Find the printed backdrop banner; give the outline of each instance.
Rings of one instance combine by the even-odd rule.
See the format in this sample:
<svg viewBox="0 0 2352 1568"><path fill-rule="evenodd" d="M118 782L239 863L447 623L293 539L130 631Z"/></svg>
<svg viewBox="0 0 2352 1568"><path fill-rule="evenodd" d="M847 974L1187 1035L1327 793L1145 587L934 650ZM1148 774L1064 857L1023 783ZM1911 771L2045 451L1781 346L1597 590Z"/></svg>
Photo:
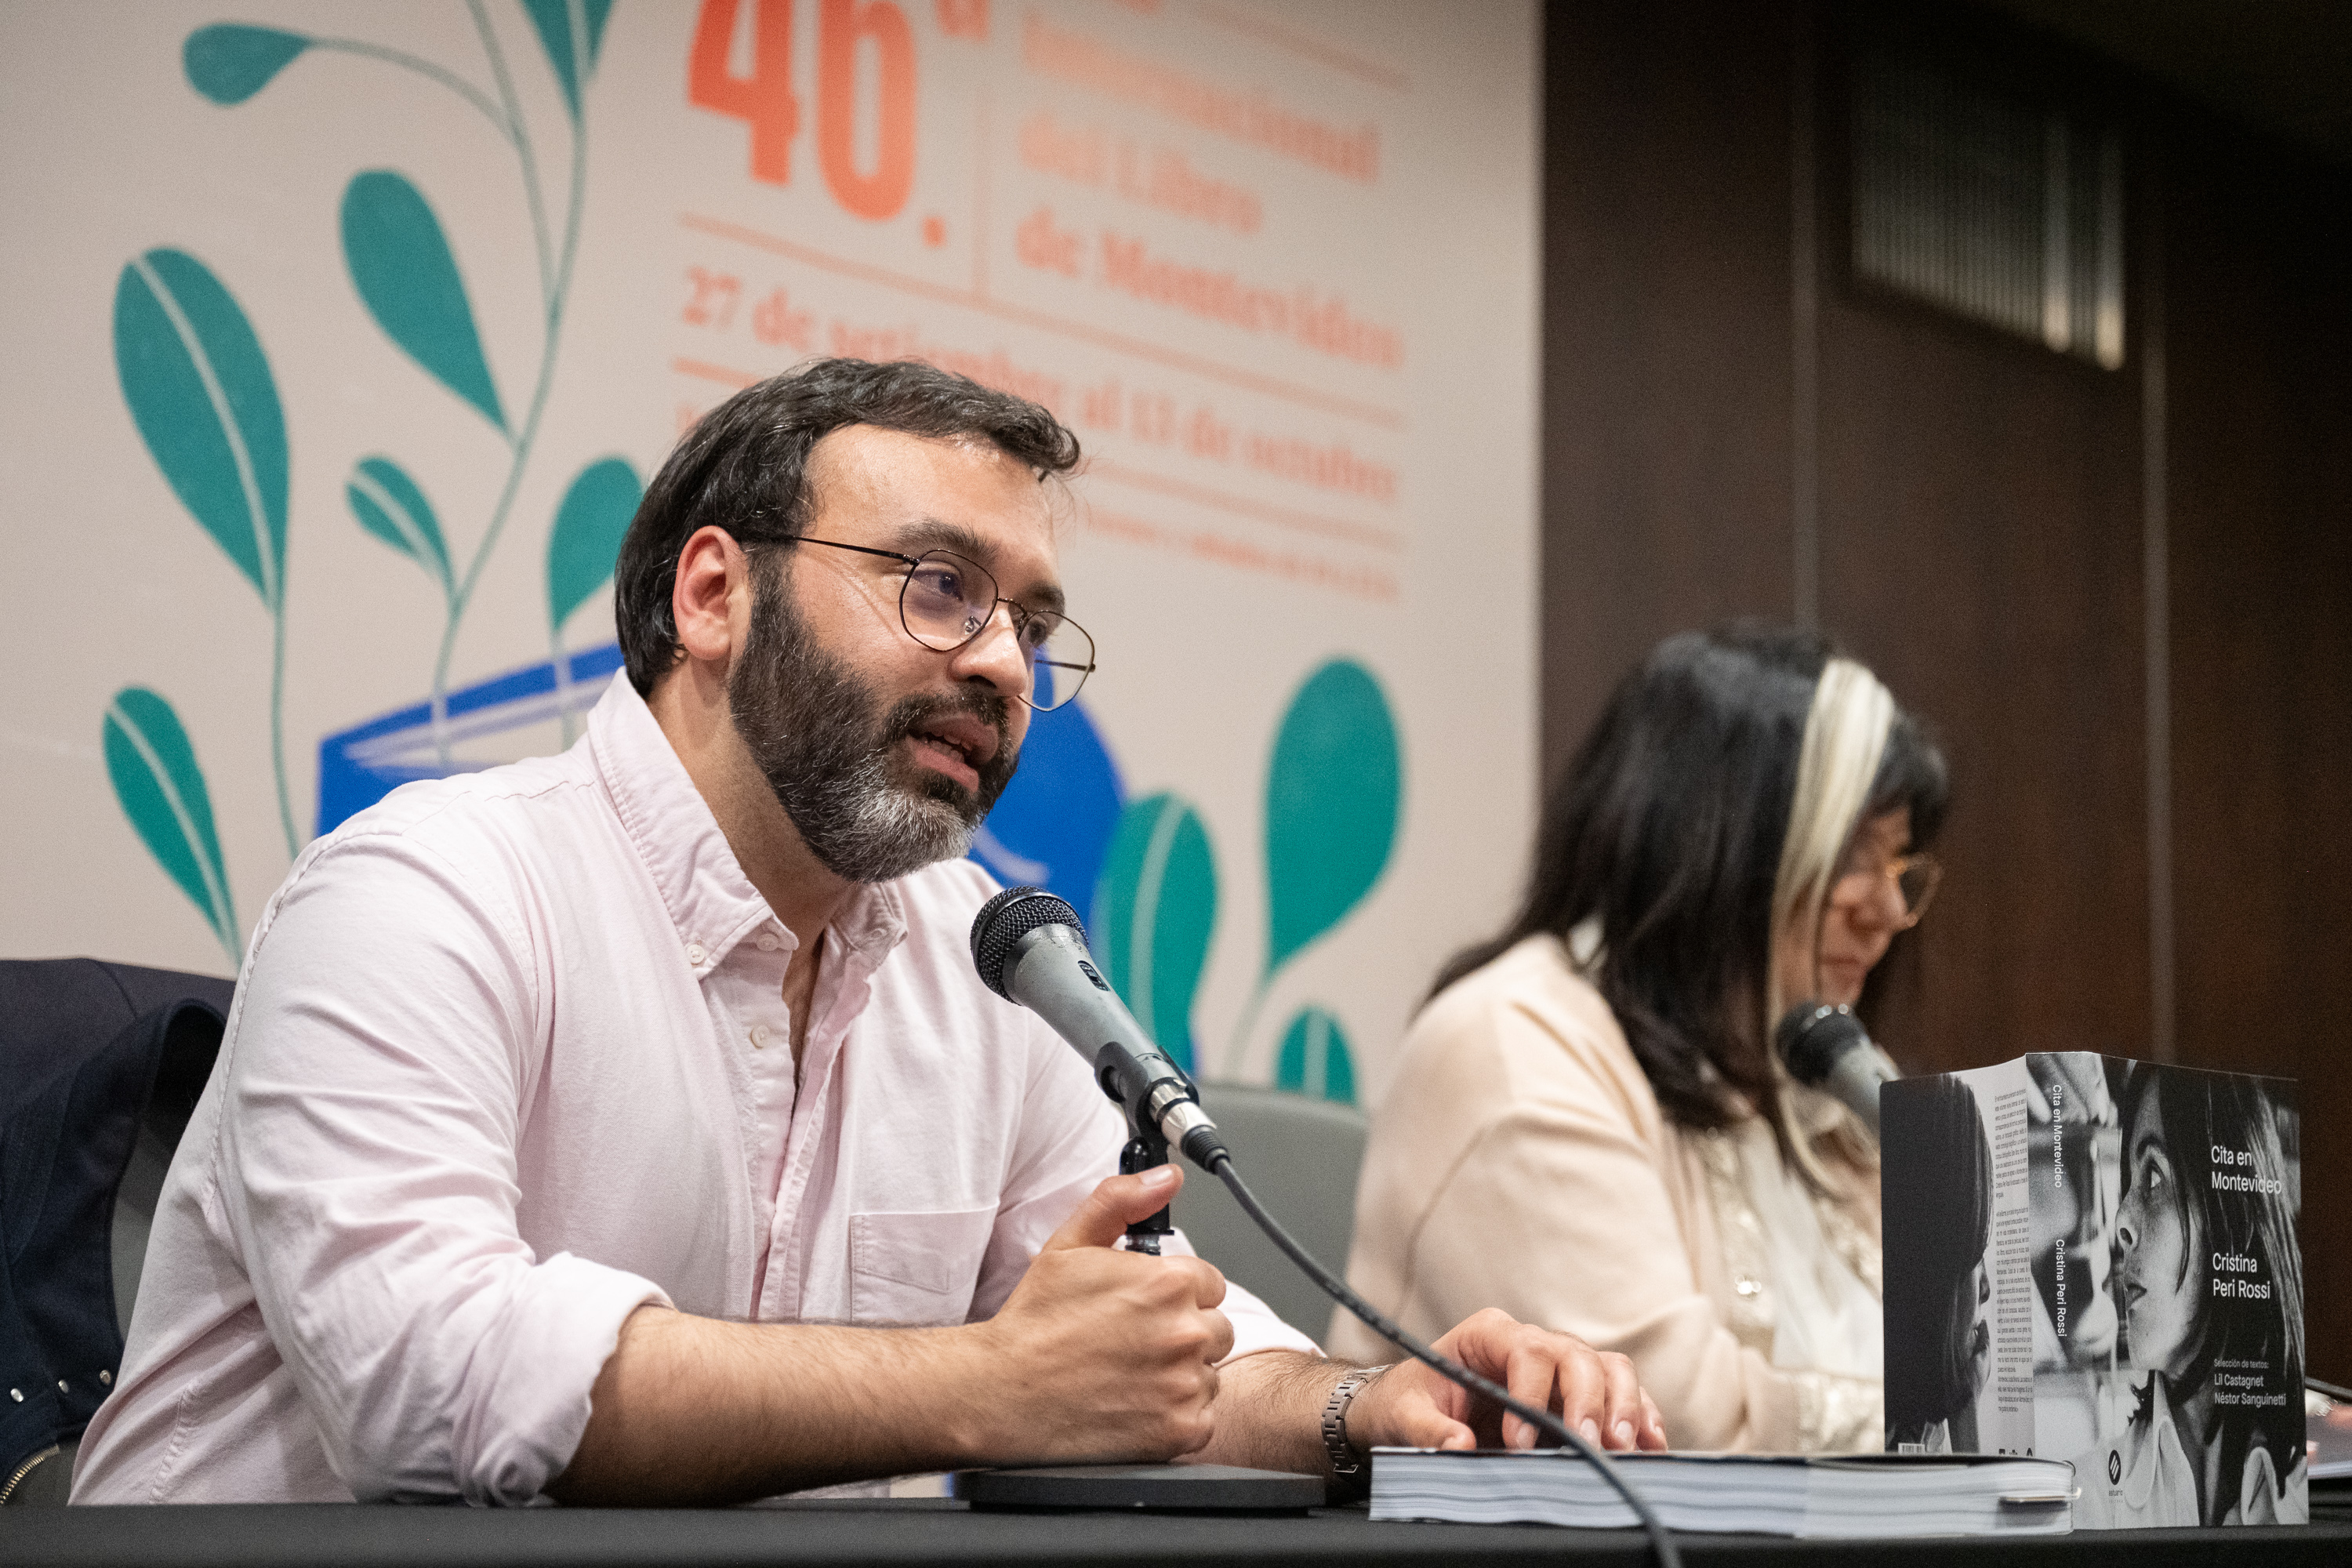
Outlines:
<svg viewBox="0 0 2352 1568"><path fill-rule="evenodd" d="M733 391L817 354L921 358L1043 402L1079 433L1089 458L1064 508L1062 569L1101 665L1077 700L1045 718L975 853L1000 879L1047 884L1086 912L1105 965L1141 1018L1201 1072L1363 1100L1445 951L1499 922L1521 871L1534 799L1535 17L1530 5L1357 0L520 0L381 5L0 3L0 307L10 372L0 390L8 595L0 949L227 973L299 846L402 784L565 746L614 669L609 571L643 486L683 428Z"/></svg>

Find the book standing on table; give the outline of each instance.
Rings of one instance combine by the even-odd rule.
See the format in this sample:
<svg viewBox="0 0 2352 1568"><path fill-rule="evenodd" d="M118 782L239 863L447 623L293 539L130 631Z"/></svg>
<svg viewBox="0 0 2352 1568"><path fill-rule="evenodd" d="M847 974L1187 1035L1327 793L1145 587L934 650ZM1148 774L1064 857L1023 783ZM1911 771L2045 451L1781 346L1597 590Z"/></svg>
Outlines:
<svg viewBox="0 0 2352 1568"><path fill-rule="evenodd" d="M2082 1489L2075 1518L2085 1529L2305 1522L2310 1518L2305 1445L2303 1281L2295 1224L2300 1194L2299 1128L2293 1082L2068 1053L2038 1053L1993 1067L1891 1083L1882 1091L1889 1446L1898 1451L2027 1454L2073 1459Z"/></svg>

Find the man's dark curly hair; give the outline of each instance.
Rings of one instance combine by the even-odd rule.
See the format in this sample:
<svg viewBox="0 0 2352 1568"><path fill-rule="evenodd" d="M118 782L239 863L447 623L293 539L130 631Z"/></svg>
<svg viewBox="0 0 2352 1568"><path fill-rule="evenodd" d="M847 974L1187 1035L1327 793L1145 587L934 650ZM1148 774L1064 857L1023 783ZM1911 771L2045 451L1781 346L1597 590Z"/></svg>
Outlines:
<svg viewBox="0 0 2352 1568"><path fill-rule="evenodd" d="M807 463L812 448L827 434L851 425L867 425L924 437L984 439L1044 478L1070 472L1081 456L1076 437L1041 405L918 361L884 363L832 357L748 387L704 416L677 445L650 486L623 542L614 574L614 618L629 679L640 694L650 696L654 684L680 657L671 605L677 560L686 542L703 526L719 525L746 547L796 539L808 522Z"/></svg>

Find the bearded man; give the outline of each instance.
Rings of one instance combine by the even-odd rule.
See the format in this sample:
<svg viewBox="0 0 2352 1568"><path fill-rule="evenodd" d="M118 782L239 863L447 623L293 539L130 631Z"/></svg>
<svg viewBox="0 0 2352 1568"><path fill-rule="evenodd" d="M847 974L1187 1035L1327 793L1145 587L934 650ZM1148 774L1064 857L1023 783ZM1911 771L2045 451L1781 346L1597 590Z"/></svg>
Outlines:
<svg viewBox="0 0 2352 1568"><path fill-rule="evenodd" d="M1320 1415L1342 1379L1355 1378L1348 1444L1469 1445L1496 1421L1415 1363L1365 1383L1178 1244L1163 1258L1118 1250L1124 1227L1166 1205L1180 1173L1113 1176L1123 1128L1072 1050L973 974L964 933L994 884L961 854L1012 773L1033 708L1070 695L1095 661L1056 582L1053 500L1078 445L1044 409L926 366L834 360L751 388L702 420L656 478L621 552L614 597L626 667L565 754L403 787L304 851L254 932L219 1061L166 1180L118 1390L91 1423L77 1468L75 1501L389 1500L709 1503L962 1465L1180 1457L1328 1473ZM1624 1360L1486 1312L1442 1343L1619 1447L1664 1442Z"/></svg>

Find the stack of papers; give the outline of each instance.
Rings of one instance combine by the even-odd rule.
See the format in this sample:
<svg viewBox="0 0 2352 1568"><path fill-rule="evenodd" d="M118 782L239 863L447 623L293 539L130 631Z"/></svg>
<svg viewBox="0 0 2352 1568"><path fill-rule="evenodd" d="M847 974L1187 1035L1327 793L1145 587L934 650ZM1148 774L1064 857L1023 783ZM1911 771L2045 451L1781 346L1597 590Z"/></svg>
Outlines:
<svg viewBox="0 0 2352 1568"><path fill-rule="evenodd" d="M1675 1531L1764 1533L1812 1538L2068 1533L2075 1486L2072 1467L2063 1461L2004 1456L1876 1454L1815 1456L1638 1452L1610 1456L1663 1523ZM1375 1520L1427 1520L1472 1523L1535 1522L1581 1528L1630 1529L1639 1523L1631 1509L1595 1468L1565 1451L1383 1449L1375 1449L1370 1516Z"/></svg>

